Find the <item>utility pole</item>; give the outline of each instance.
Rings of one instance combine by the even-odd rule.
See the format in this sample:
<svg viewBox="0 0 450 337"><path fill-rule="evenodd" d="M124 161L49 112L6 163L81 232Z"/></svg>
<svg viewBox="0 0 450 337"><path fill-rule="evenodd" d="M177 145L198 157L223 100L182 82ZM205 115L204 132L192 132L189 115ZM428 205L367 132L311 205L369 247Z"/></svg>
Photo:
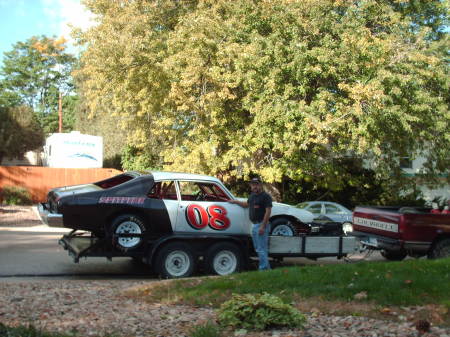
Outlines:
<svg viewBox="0 0 450 337"><path fill-rule="evenodd" d="M62 95L60 91L59 92L58 107L59 123L59 133L62 133Z"/></svg>

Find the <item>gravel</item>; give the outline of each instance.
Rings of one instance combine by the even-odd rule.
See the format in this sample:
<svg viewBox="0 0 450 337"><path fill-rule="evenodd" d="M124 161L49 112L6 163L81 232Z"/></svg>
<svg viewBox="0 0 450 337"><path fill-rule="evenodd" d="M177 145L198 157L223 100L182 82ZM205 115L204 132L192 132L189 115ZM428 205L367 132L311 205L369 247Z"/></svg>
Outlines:
<svg viewBox="0 0 450 337"><path fill-rule="evenodd" d="M73 280L51 279L29 279L23 280L0 278L0 323L11 326L30 324L49 331L70 332L77 332L79 336L102 336L107 333L115 333L122 337L135 336L191 336L190 332L193 327L217 319L214 310L209 308L146 302L126 295L126 291L132 288L144 286L153 281L145 280ZM295 336L310 337L367 337L384 336L413 337L417 336L430 337L450 337L450 328L431 325L430 332L420 333L416 327L416 322L410 320L406 317L400 317L400 321L389 321L364 317L328 315L315 311L306 313L307 321L305 329L293 330L272 330L261 332L253 332L241 330L227 332L224 336L281 337ZM36 226L40 224L35 213L31 207L15 207L0 205L0 236L2 227L25 227Z"/></svg>

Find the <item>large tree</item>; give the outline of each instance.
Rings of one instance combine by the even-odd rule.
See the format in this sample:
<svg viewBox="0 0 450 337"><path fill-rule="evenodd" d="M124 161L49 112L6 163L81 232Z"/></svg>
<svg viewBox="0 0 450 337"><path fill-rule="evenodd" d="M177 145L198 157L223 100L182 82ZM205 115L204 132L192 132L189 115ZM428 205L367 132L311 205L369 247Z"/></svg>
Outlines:
<svg viewBox="0 0 450 337"><path fill-rule="evenodd" d="M0 105L0 160L0 164L4 158L19 158L24 155L27 151L34 150L43 145L44 136L33 111L31 108L24 106L9 107Z"/></svg>
<svg viewBox="0 0 450 337"><path fill-rule="evenodd" d="M11 51L4 53L3 64L0 71L1 101L7 100L8 105L15 105L22 104L33 108L41 125L47 133L58 131L58 114L58 103L59 93L63 95L64 126L66 130L71 128L73 123L73 107L71 110L72 95L74 94L71 73L74 64L76 60L72 54L66 52L66 41L63 37L58 39L42 36L31 38L24 42L17 42Z"/></svg>
<svg viewBox="0 0 450 337"><path fill-rule="evenodd" d="M88 98L91 112L95 114L102 110L120 116L130 130L128 144L148 159L147 166L160 165L170 169L201 172L228 177L245 176L255 172L268 181L281 182L284 176L294 180L307 179L325 187L340 188L345 173L339 159L345 156L363 159L372 165L378 177L401 178L398 157L422 155L427 158L424 174L448 173L450 165L450 127L448 63L432 41L447 38L437 27L444 9L437 1L433 34L425 28L419 6L411 7L409 1L342 0L273 1L130 1L89 0L85 2L96 15L100 23L78 38L86 47L79 76L83 78L82 89Z"/></svg>

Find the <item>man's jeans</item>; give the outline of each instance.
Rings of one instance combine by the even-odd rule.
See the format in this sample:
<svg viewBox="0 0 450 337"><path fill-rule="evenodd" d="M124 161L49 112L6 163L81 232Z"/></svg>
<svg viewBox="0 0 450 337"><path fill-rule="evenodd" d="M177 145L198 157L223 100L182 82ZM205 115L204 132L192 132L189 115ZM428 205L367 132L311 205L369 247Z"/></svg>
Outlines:
<svg viewBox="0 0 450 337"><path fill-rule="evenodd" d="M260 223L256 223L258 224L253 224L252 229L252 238L254 247L259 259L259 270L264 270L271 269L268 259L268 239L270 228L270 224L266 225L263 235L259 234Z"/></svg>

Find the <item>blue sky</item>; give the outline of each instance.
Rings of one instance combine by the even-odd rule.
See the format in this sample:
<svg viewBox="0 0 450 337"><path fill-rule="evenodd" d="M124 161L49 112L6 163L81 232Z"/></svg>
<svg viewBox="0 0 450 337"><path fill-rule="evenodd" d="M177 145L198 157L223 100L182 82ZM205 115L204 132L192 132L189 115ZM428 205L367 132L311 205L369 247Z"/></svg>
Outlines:
<svg viewBox="0 0 450 337"><path fill-rule="evenodd" d="M70 41L70 32L69 23L82 28L89 27L91 16L80 3L80 0L0 0L0 62L3 58L3 52L12 50L15 43L19 41L25 41L34 35L63 36Z"/></svg>

